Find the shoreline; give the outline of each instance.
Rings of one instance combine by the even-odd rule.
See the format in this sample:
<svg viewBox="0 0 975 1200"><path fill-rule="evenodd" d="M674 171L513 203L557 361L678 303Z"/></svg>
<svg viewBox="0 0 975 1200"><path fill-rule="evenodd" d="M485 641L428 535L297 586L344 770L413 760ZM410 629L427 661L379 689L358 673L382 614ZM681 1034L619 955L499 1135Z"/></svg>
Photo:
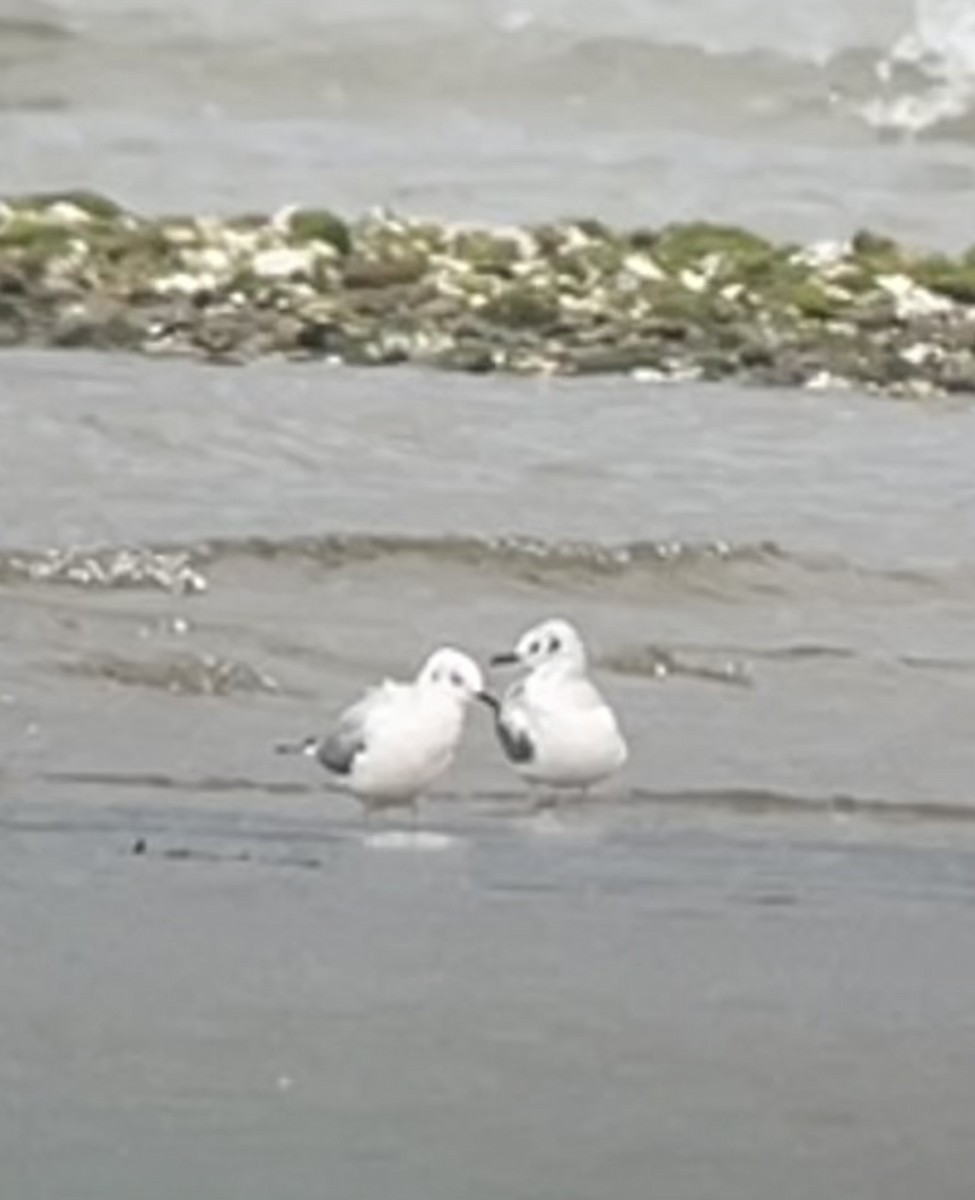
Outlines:
<svg viewBox="0 0 975 1200"><path fill-rule="evenodd" d="M728 381L810 389L851 387L911 398L975 392L975 251L956 257L916 251L864 230L847 240L803 245L773 242L747 230L702 222L669 225L659 229L614 230L594 220L570 220L532 227L461 225L374 212L349 221L328 210L288 207L270 215L141 217L94 193L74 191L0 200L0 347L55 347L187 356L210 362L245 363L268 355L362 366L407 363L472 373L500 371L529 375L625 374L647 382Z"/></svg>

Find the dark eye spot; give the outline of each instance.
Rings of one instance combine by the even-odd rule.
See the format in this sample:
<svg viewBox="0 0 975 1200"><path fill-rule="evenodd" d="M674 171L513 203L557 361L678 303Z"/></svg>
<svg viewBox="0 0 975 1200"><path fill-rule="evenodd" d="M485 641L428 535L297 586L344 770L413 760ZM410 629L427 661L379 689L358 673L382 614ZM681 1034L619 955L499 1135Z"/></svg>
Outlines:
<svg viewBox="0 0 975 1200"><path fill-rule="evenodd" d="M561 642L559 638L554 636L550 639L549 646L550 652L554 653L559 651L561 647Z"/></svg>
<svg viewBox="0 0 975 1200"><path fill-rule="evenodd" d="M537 654L541 649L541 644L539 641L535 641L529 645L529 654Z"/></svg>
<svg viewBox="0 0 975 1200"><path fill-rule="evenodd" d="M453 670L450 675L450 682L455 686L459 688L463 686L463 679L459 672Z"/></svg>

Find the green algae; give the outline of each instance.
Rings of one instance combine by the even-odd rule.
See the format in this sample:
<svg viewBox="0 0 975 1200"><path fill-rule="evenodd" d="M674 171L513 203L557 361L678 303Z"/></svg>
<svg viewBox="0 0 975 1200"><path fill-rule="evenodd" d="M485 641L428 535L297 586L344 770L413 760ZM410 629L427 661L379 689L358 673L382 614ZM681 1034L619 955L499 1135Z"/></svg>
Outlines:
<svg viewBox="0 0 975 1200"><path fill-rule="evenodd" d="M725 260L730 264L747 264L764 258L773 252L772 244L758 235L737 227L705 222L674 223L663 228L648 247L663 267L676 271L692 267L713 256Z"/></svg>
<svg viewBox="0 0 975 1200"><path fill-rule="evenodd" d="M68 227L18 215L14 215L7 223L0 228L0 251L7 250L32 252L40 256L51 256L63 252L76 236L75 231Z"/></svg>
<svg viewBox="0 0 975 1200"><path fill-rule="evenodd" d="M78 210L90 218L106 221L114 221L124 217L125 211L120 205L98 193L85 189L73 189L62 191L53 191L34 193L8 198L5 203L13 209L38 215L57 206L69 206Z"/></svg>
<svg viewBox="0 0 975 1200"><path fill-rule="evenodd" d="M313 241L322 242L331 246L341 255L348 255L352 248L352 236L346 222L332 211L325 209L297 209L289 216L288 227L292 240L298 243L305 243Z"/></svg>
<svg viewBox="0 0 975 1200"><path fill-rule="evenodd" d="M975 304L975 263L964 260L955 261L943 256L930 256L919 259L914 265L912 276L917 282L934 292L966 305Z"/></svg>
<svg viewBox="0 0 975 1200"><path fill-rule="evenodd" d="M521 246L514 238L488 230L464 230L451 239L449 245L450 252L469 265L472 271L482 274L498 276L502 278L512 278L514 265L522 260Z"/></svg>
<svg viewBox="0 0 975 1200"><path fill-rule="evenodd" d="M458 370L575 373L627 372L643 379L732 378L796 386L855 384L911 395L975 391L975 250L958 257L914 251L870 230L857 231L846 241L808 246L776 242L746 229L703 221L619 231L594 218L579 218L520 228L415 220L377 211L351 222L327 208L297 208L223 218L177 215L146 220L93 193L68 191L16 198L0 205L0 287L6 307L0 325L0 344L34 343L196 354L214 361L244 361L271 352L380 366L409 361Z"/></svg>
<svg viewBox="0 0 975 1200"><path fill-rule="evenodd" d="M789 288L778 292L778 298L792 307L800 316L819 321L835 320L843 316L849 306L847 302L826 290L825 286L814 279L806 279L793 283Z"/></svg>
<svg viewBox="0 0 975 1200"><path fill-rule="evenodd" d="M488 322L514 329L540 330L550 326L559 319L559 307L557 298L528 287L514 287L507 289L485 303L480 310L481 317Z"/></svg>

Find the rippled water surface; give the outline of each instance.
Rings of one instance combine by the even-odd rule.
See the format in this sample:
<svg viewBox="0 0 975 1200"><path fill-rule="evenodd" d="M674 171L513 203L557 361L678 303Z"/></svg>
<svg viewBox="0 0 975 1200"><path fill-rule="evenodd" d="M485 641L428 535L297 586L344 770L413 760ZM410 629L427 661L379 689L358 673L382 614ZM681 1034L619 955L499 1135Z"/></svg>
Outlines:
<svg viewBox="0 0 975 1200"><path fill-rule="evenodd" d="M282 771L265 754L276 735L299 729L377 672L408 671L429 646L453 639L485 655L534 618L559 610L581 621L634 728L634 762L625 789L766 789L796 797L969 805L973 761L968 732L975 679L971 475L975 422L968 408L908 406L871 398L637 384L476 379L401 370L388 373L268 364L244 371L94 357L17 354L5 357L0 418L9 433L0 450L9 517L3 533L0 653L12 695L4 712L16 761L32 764L57 744L61 767L103 770L122 756L133 770L170 771L167 740L133 738L123 722L105 722L104 706L181 726L203 742L196 768L260 778ZM489 787L512 786L492 756L475 756L467 770ZM227 692L211 712L230 742L199 718L197 693ZM64 730L43 700L50 691L63 711ZM261 732L255 739L232 736L241 721Z"/></svg>
<svg viewBox="0 0 975 1200"><path fill-rule="evenodd" d="M766 0L708 0L691 5L613 0L594 9L562 0L375 1L367 5L176 0L166 5L150 0L9 0L0 13L0 133L6 189L90 185L144 210L235 209L303 201L356 210L378 203L442 217L546 221L570 209L632 224L701 217L733 220L791 237L837 237L868 224L926 245L969 244L975 92L975 33L967 0L862 0L776 5Z"/></svg>
<svg viewBox="0 0 975 1200"><path fill-rule="evenodd" d="M968 1196L970 1169L971 954L975 561L971 552L973 416L969 408L908 406L871 398L606 381L550 382L267 364L242 370L83 356L9 353L0 365L0 458L6 519L0 551L0 887L4 908L0 1144L5 1182L20 1194L163 1197L205 1183L209 1196L309 1195L324 1172L343 1195L629 1197L655 1178L669 1197L853 1194ZM634 753L625 774L588 806L534 818L478 714L444 791L425 806L419 835L364 824L349 800L325 790L312 764L273 755L275 741L312 731L372 677L407 671L444 637L485 655L537 616L560 611L583 624L604 686L622 711Z"/></svg>

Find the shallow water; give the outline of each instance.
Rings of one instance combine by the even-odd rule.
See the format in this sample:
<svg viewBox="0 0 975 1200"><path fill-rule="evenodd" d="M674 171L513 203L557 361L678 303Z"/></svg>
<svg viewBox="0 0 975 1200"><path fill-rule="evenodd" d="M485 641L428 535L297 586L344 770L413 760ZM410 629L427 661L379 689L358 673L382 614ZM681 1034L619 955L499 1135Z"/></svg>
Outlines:
<svg viewBox="0 0 975 1200"><path fill-rule="evenodd" d="M484 657L537 617L558 611L580 620L634 731L634 760L623 790L762 790L804 801L839 797L904 804L970 806L973 753L967 733L975 687L970 465L975 448L975 417L969 408L911 406L860 397L648 385L616 380L530 382L268 364L242 371L96 357L18 354L5 357L0 421L11 433L0 451L9 514L0 561L0 664L11 695L2 711L10 771L57 754L59 769L174 773L171 741L195 743L192 770L252 779L295 775L295 764L269 762L266 747L306 726L375 674L406 672L438 641L456 641ZM485 736L464 771L474 786L511 787ZM163 726L169 737L134 736L126 720Z"/></svg>
<svg viewBox="0 0 975 1200"><path fill-rule="evenodd" d="M580 817L561 832L442 814L456 841L441 852L367 848L354 826L323 827L316 804L251 796L232 813L99 807L100 821L79 798L2 825L4 986L0 1000L0 1138L5 1186L19 1195L167 1197L180 1190L220 1197L395 1194L401 1196L629 1197L650 1187L676 1200L711 1195L818 1200L824 1193L962 1199L970 1192L971 912L975 861L969 839L905 845L897 837L765 823L732 831L659 822L620 829ZM147 829L148 854L128 855L128 838ZM171 857L190 842L195 858Z"/></svg>
<svg viewBox="0 0 975 1200"><path fill-rule="evenodd" d="M242 371L89 356L15 353L3 356L0 419L6 524L0 556L0 887L4 910L0 1140L5 1184L20 1195L157 1196L204 1185L209 1196L308 1195L324 1172L341 1194L628 1197L652 1178L667 1197L855 1194L966 1196L970 1187L971 939L975 658L971 604L972 411L864 398L596 381L533 381L265 364ZM625 775L590 805L535 819L475 713L460 762L413 832L395 820L366 827L349 800L325 790L313 764L272 754L276 741L311 731L370 678L405 671L443 637L486 654L534 618L557 610L578 619L592 639L601 680L623 713L634 751Z"/></svg>

